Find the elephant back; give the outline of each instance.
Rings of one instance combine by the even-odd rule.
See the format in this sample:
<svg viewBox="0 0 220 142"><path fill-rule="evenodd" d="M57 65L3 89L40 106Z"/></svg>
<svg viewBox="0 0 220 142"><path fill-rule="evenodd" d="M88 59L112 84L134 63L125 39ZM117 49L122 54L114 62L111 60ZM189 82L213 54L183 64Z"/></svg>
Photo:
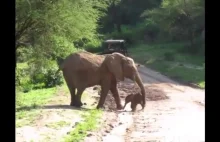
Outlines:
<svg viewBox="0 0 220 142"><path fill-rule="evenodd" d="M105 57L104 56L93 54L85 51L81 52L83 51L76 53L74 53L72 54L65 59L64 64L64 68L69 68L67 69L71 68L72 70L76 70L93 69L98 69L101 65Z"/></svg>

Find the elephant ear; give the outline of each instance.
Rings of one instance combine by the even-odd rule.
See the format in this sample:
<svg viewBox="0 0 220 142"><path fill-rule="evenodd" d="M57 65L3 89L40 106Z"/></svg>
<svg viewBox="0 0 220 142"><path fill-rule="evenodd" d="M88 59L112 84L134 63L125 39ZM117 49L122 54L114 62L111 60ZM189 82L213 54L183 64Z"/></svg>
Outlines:
<svg viewBox="0 0 220 142"><path fill-rule="evenodd" d="M106 65L109 71L115 76L117 80L124 81L124 77L123 73L122 64L121 58L116 56L110 55L106 57L104 62L105 62Z"/></svg>

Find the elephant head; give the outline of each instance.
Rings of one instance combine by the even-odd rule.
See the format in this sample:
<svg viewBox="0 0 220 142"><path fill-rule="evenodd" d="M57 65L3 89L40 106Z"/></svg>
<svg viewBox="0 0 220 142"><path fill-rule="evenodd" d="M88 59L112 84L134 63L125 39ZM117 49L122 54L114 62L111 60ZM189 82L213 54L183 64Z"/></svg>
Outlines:
<svg viewBox="0 0 220 142"><path fill-rule="evenodd" d="M128 78L137 83L140 88L142 96L144 107L146 102L145 99L145 91L144 86L141 79L136 66L133 59L125 56L121 54L117 53L113 53L106 56L105 60L103 61L103 65L106 65L108 71L114 75L117 80L124 81L124 78Z"/></svg>

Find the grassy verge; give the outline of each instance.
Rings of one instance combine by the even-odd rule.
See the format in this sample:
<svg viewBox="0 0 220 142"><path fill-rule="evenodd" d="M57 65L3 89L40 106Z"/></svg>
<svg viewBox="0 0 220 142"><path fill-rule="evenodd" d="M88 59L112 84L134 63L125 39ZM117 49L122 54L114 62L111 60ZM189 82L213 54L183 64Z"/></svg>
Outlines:
<svg viewBox="0 0 220 142"><path fill-rule="evenodd" d="M190 82L198 85L202 88L205 88L205 72L204 65L205 61L204 57L200 56L192 55L184 53L181 53L181 49L183 49L185 45L180 43L174 43L170 44L163 44L147 45L145 44L137 45L134 47L129 49L129 51L132 57L138 62L148 67L158 71L165 75L183 82Z"/></svg>
<svg viewBox="0 0 220 142"><path fill-rule="evenodd" d="M84 93L83 92L82 99L83 100L87 103L87 107L85 107L89 109L90 110L81 112L81 115L82 121L79 122L72 130L68 135L64 137L64 141L67 142L78 142L82 140L87 136L87 132L89 131L96 130L97 127L99 122L99 118L101 118L102 112L102 110L98 110L93 108L95 107L90 105L93 104L95 100L90 98L88 94Z"/></svg>
<svg viewBox="0 0 220 142"><path fill-rule="evenodd" d="M60 102L60 97L59 94L57 98L53 95L58 94L57 92L62 93L62 97L65 93L69 95L68 89L66 85L65 85L61 87L63 88L55 88L45 89L33 90L27 93L17 93L16 100L16 128L21 127L27 125L31 126L35 124L37 120L45 114L44 109L40 109L39 107L44 105L49 102L54 102L52 103ZM72 141L78 141L83 140L83 138L87 135L87 131L90 131L96 129L99 119L101 116L102 111L94 109L92 104L93 104L95 100L85 93L82 96L82 100L87 103L86 107L84 108L87 110L68 110L68 112L65 111L64 113L58 112L54 112L57 113L62 114L63 118L58 121L53 121L46 124L45 126L51 129L58 130L58 132L61 128L66 127L71 127L71 122L72 122L74 118L80 118L81 121L77 124L69 134L63 138L62 139L67 142ZM46 137L44 138L47 142L48 141L54 137L52 136L48 133ZM66 120L64 115L68 113L72 113L71 119L69 119L68 116ZM66 98L65 95L64 98Z"/></svg>
<svg viewBox="0 0 220 142"><path fill-rule="evenodd" d="M52 96L56 94L57 88L48 88L50 89L45 89L33 90L27 93L19 93L19 91L16 95L16 127L19 127L33 123L33 122L38 114L39 114L41 110L37 109L34 108L36 108L47 103Z"/></svg>
<svg viewBox="0 0 220 142"><path fill-rule="evenodd" d="M82 115L83 121L81 122L77 125L76 126L69 134L69 135L66 136L64 141L67 142L78 142L82 140L87 136L87 132L93 130L95 130L97 127L98 121L101 116L102 112L101 110L95 110L95 109L84 113L84 115Z"/></svg>
<svg viewBox="0 0 220 142"><path fill-rule="evenodd" d="M46 124L47 127L54 129L59 129L63 127L68 126L72 123L64 121L57 121L59 122L55 122Z"/></svg>

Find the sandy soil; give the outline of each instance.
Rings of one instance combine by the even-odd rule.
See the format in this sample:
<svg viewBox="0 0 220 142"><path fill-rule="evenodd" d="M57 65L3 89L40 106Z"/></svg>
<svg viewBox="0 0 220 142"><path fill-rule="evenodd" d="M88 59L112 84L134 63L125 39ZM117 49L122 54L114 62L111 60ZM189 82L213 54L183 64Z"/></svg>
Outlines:
<svg viewBox="0 0 220 142"><path fill-rule="evenodd" d="M147 98L145 111L131 112L130 104L126 105L125 111L115 111L115 102L110 92L105 103L105 110L102 119L103 125L97 130L92 132L88 132L88 136L83 140L86 142L102 141L107 142L157 142L181 142L179 141L188 142L186 141L198 142L205 141L205 113L204 108L205 104L204 100L205 96L204 90L196 89L182 85L164 76L159 73L142 66L139 67L139 72L145 85ZM59 141L74 127L75 123L81 121L79 110L78 111L69 107L69 95L63 95L61 92L60 95L55 96L50 102L42 111L41 116L33 125L16 128L16 142L27 142L31 141L42 142ZM118 84L119 90L123 105L124 103L124 99L130 92L136 92L138 89L131 81L127 80ZM89 105L93 105L99 98L97 91L90 88L86 90L90 95L91 100L82 100ZM56 122L61 120L70 123L66 126L58 129L48 127L48 123ZM141 109L141 106L137 107Z"/></svg>
<svg viewBox="0 0 220 142"><path fill-rule="evenodd" d="M204 103L205 95L204 90L199 89L195 89L187 86L184 86L164 76L159 73L142 66L138 68L142 78L145 85L147 98L146 106L145 111L131 112L130 105L127 105L124 112L114 110L115 106L114 100L110 94L106 101L106 106L107 106L105 114L106 118L102 118L105 122L105 126L101 129L88 138L85 139L86 142L100 141L109 142L177 142L190 142L188 141L196 142L200 142L205 141L205 110L204 112L205 101ZM120 91L120 95L123 101L127 93L136 92L138 88L128 80L125 81L118 84L118 87ZM109 111L113 109L113 112ZM138 107L141 109L141 106Z"/></svg>

